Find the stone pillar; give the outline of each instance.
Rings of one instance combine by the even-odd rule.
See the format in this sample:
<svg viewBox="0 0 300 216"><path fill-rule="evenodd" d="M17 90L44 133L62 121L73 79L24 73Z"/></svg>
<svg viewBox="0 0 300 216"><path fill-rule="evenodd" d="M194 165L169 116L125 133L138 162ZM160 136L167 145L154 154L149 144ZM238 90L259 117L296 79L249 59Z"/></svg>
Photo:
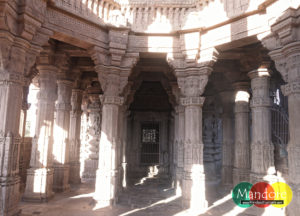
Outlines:
<svg viewBox="0 0 300 216"><path fill-rule="evenodd" d="M236 92L235 99L234 116L235 114L235 137L234 152L233 184L235 185L240 182L245 181L249 181L250 167L250 154L249 131L249 98L250 96L248 92L248 83L235 83Z"/></svg>
<svg viewBox="0 0 300 216"><path fill-rule="evenodd" d="M70 144L69 157L70 165L69 174L70 172L69 178L69 182L73 184L77 184L81 182L80 175L80 148L81 142L80 138L81 122L81 118L82 112L81 108L82 98L83 91L80 89L73 89L72 92L71 102L72 108L70 116L70 120L69 139Z"/></svg>
<svg viewBox="0 0 300 216"><path fill-rule="evenodd" d="M0 117L0 159L1 157L0 168L0 215L9 216L18 214L19 210L17 207L20 197L19 186L20 186L19 167L19 160L18 162L21 138L19 134L20 116L22 101L22 90L24 75L24 66L26 51L28 45L25 40L17 38L14 39L8 35L6 37L3 31L0 38L0 53L1 57L0 64Z"/></svg>
<svg viewBox="0 0 300 216"><path fill-rule="evenodd" d="M127 111L122 111L124 112L123 117L123 121L122 119L123 125L123 132L122 143L122 175L123 173L122 180L122 188L125 189L127 188L127 154L126 156L127 149L128 127L128 117L130 114L130 112L126 110Z"/></svg>
<svg viewBox="0 0 300 216"><path fill-rule="evenodd" d="M99 144L101 128L101 108L100 103L99 94L90 94L89 97L90 102L88 105L88 114L89 112L88 125L87 132L88 138L85 149L85 153L87 154L87 157L84 162L84 169L82 177L85 181L95 181L96 177L96 171L98 167L98 162L99 154L98 156L99 148Z"/></svg>
<svg viewBox="0 0 300 216"><path fill-rule="evenodd" d="M27 170L27 179L25 191L22 199L29 201L48 201L53 195L52 189L53 183L53 159L52 155L53 135L53 130L54 112L56 96L56 77L57 67L50 65L38 65L40 90L38 94L38 100L37 115L35 136L32 142L32 150L30 164L30 169Z"/></svg>
<svg viewBox="0 0 300 216"><path fill-rule="evenodd" d="M29 86L30 84L28 80L27 79L27 83L23 86L23 93L22 110L22 114L20 123L20 134L22 137L23 139L25 136L26 124L27 116L27 112L30 106L30 105L27 100L29 92Z"/></svg>
<svg viewBox="0 0 300 216"><path fill-rule="evenodd" d="M80 176L83 178L85 163L85 162L88 158L88 156L86 152L86 147L88 146L87 141L87 137L88 137L87 133L88 127L88 111L87 109L89 101L86 92L84 92L82 100L81 109L82 109L81 124L80 139L81 143L80 148Z"/></svg>
<svg viewBox="0 0 300 216"><path fill-rule="evenodd" d="M299 113L300 107L300 72L299 74L300 66L299 60L300 58L300 42L293 42L286 45L281 49L270 52L270 55L275 62L277 70L278 69L287 83L282 88L284 95L288 96L289 131L288 154L288 162L289 176L287 181L293 192L292 202L288 205L287 210L288 215L295 216L299 214L300 210L300 135L300 117Z"/></svg>
<svg viewBox="0 0 300 216"><path fill-rule="evenodd" d="M234 102L234 92L232 91L225 91L227 92L222 92L220 93L220 97L222 101L223 108L222 121L223 138L222 149L222 185L227 189L231 190L233 185L233 168L234 136L234 116L233 111L234 105L233 100Z"/></svg>
<svg viewBox="0 0 300 216"><path fill-rule="evenodd" d="M183 206L193 212L198 214L202 212L206 211L207 205L205 190L205 179L203 159L203 148L204 146L202 138L202 108L205 98L200 96L203 92L208 80L208 76L211 71L211 67L204 67L200 68L186 69L183 73L177 72L178 76L178 83L182 93L185 97L181 98L181 103L185 108L185 129L184 152L184 165L183 169L184 173L182 183L183 188L182 195ZM184 77L180 77L181 73Z"/></svg>
<svg viewBox="0 0 300 216"><path fill-rule="evenodd" d="M120 148L120 145L118 137L118 130L119 118L118 118L120 106L123 104L123 98L116 96L104 95L100 97L103 105L102 112L102 116L101 137L100 142L99 161L97 173L95 193L94 198L96 201L98 207L102 207L112 205L116 200L116 188L118 180L118 176L117 155L117 148Z"/></svg>
<svg viewBox="0 0 300 216"><path fill-rule="evenodd" d="M270 87L270 74L267 68L261 68L250 72L249 71L248 75L251 79L252 97L251 101L252 121L252 132L251 155L251 171L250 178L252 183L263 181L267 181L272 183L275 179L274 152L274 147L272 143L271 136L271 113L270 106L271 108Z"/></svg>
<svg viewBox="0 0 300 216"><path fill-rule="evenodd" d="M58 99L56 103L56 116L54 128L54 135L55 133L54 140L53 150L54 164L53 162L54 168L54 174L53 187L54 191L60 192L65 191L70 189L69 180L69 130L70 122L71 100L72 86L72 82L68 80L58 80L57 84L58 86Z"/></svg>
<svg viewBox="0 0 300 216"><path fill-rule="evenodd" d="M20 145L19 164L19 174L21 178L21 182L20 191L24 191L26 182L26 170L29 168L27 162L29 162L29 160L26 160L26 151L28 147L27 144L27 142L25 142L25 132L26 126L27 112L30 106L30 105L27 100L29 91L29 84L28 79L26 83L23 87L23 95L22 106L20 124L20 134L22 138L21 141Z"/></svg>
<svg viewBox="0 0 300 216"><path fill-rule="evenodd" d="M298 70L298 77L294 80L292 75L288 85L283 86L285 95L289 96L288 97L289 125L289 131L290 139L288 145L288 158L289 174L288 183L291 187L293 192L293 199L288 208L288 215L295 216L299 214L300 210L300 136L299 138L300 130L300 117L299 113L300 107L300 78L299 74L300 68L299 59L296 65L288 65L295 75ZM298 59L300 58L300 43L297 49L298 49L297 58Z"/></svg>
<svg viewBox="0 0 300 216"><path fill-rule="evenodd" d="M182 193L182 182L183 176L184 156L183 151L184 147L184 143L185 125L185 115L184 106L180 105L176 106L175 128L177 127L176 133L177 138L175 146L176 151L175 156L176 154L176 195L181 195Z"/></svg>

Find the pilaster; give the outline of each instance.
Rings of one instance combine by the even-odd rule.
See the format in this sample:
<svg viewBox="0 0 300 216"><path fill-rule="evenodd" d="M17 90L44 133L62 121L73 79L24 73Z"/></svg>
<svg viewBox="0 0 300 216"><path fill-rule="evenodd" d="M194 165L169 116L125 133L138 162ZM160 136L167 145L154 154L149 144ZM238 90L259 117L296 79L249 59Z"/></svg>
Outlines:
<svg viewBox="0 0 300 216"><path fill-rule="evenodd" d="M71 101L72 109L70 115L70 119L69 140L70 147L69 152L69 157L70 165L69 174L70 172L69 178L69 182L73 184L77 184L81 182L80 175L80 150L81 142L80 138L81 122L81 118L82 112L81 108L83 92L81 89L73 89L72 92Z"/></svg>
<svg viewBox="0 0 300 216"><path fill-rule="evenodd" d="M87 108L88 114L87 137L85 149L85 154L87 154L87 157L84 162L84 170L82 176L83 180L88 181L92 181L94 182L96 178L96 172L98 167L99 153L99 144L101 133L101 119L102 121L101 114L102 116L101 109L101 104L98 93L91 93L88 95L89 101L89 103Z"/></svg>
<svg viewBox="0 0 300 216"><path fill-rule="evenodd" d="M70 186L69 185L69 133L70 119L71 103L72 85L73 85L72 81L66 80L57 80L58 92L58 99L56 103L56 116L54 128L54 135L55 133L54 139L53 150L54 164L53 162L54 168L54 174L53 187L54 191L60 192L64 191L69 190Z"/></svg>
<svg viewBox="0 0 300 216"><path fill-rule="evenodd" d="M220 97L222 101L223 108L222 119L223 140L222 147L222 185L227 189L232 188L233 180L233 162L234 140L234 111L233 113L234 107L234 93L235 92L231 91L220 92Z"/></svg>
<svg viewBox="0 0 300 216"><path fill-rule="evenodd" d="M178 105L175 109L176 114L175 119L175 141L174 150L176 170L176 183L175 181L176 192L177 196L182 194L182 181L183 177L184 157L184 152L183 154L184 148L184 143L185 123L185 113L184 106L180 105Z"/></svg>
<svg viewBox="0 0 300 216"><path fill-rule="evenodd" d="M235 185L243 181L249 181L250 167L251 166L250 161L250 151L249 128L249 98L250 96L248 92L248 87L249 87L248 83L240 82L235 84L236 93L235 96L235 105L234 109L235 123L235 138L234 149L233 180L233 184Z"/></svg>

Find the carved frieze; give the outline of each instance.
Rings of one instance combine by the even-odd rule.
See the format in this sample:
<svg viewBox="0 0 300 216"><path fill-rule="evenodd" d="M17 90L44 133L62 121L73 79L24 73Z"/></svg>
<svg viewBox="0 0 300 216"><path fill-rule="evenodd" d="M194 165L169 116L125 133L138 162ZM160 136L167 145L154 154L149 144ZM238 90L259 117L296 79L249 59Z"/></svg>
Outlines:
<svg viewBox="0 0 300 216"><path fill-rule="evenodd" d="M258 107L271 107L272 103L272 102L271 98L259 97L255 97L254 99L254 96L250 102L250 106L251 108Z"/></svg>
<svg viewBox="0 0 300 216"><path fill-rule="evenodd" d="M124 98L123 97L115 96L108 96L100 95L100 99L102 104L112 104L120 106L123 105L124 101Z"/></svg>
<svg viewBox="0 0 300 216"><path fill-rule="evenodd" d="M203 106L205 99L205 97L184 97L182 98L181 99L181 104L184 106Z"/></svg>
<svg viewBox="0 0 300 216"><path fill-rule="evenodd" d="M293 94L300 93L300 81L293 81L295 82L290 82L287 84L283 86L282 87L282 88L284 95L289 96L287 95Z"/></svg>

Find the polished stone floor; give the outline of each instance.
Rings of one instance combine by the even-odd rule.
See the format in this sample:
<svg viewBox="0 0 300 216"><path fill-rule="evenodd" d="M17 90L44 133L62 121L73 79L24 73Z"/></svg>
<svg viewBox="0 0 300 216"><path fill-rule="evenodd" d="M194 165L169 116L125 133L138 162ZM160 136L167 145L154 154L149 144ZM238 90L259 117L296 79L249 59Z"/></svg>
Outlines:
<svg viewBox="0 0 300 216"><path fill-rule="evenodd" d="M98 209L93 201L93 184L86 183L74 186L73 185L69 192L55 194L55 197L47 203L39 204L21 202L20 207L22 211L22 216L173 216L198 215L181 209L180 198L174 194L174 190L166 180L155 178L144 178L128 187L128 190L121 195L117 204L112 207L102 208ZM215 215L217 216L222 215L231 216L236 215L240 216L271 215L264 210L254 207L246 209L241 208L235 205L231 198L231 194L227 194L212 203L206 213L201 215Z"/></svg>

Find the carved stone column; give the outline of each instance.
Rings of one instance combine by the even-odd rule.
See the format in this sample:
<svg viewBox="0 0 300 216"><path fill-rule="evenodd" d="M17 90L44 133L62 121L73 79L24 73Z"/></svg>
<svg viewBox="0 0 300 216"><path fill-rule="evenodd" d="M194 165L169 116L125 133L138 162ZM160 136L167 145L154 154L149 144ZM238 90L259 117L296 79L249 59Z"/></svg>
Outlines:
<svg viewBox="0 0 300 216"><path fill-rule="evenodd" d="M22 138L21 141L20 145L19 164L19 174L21 178L21 184L20 191L24 191L26 182L26 170L29 168L28 165L29 160L25 160L30 158L26 158L26 151L28 148L27 143L24 138L25 137L25 133L27 116L27 112L30 106L27 99L28 98L29 88L29 84L30 84L29 80L26 79L25 84L23 87L23 95L22 106L20 122L20 134Z"/></svg>
<svg viewBox="0 0 300 216"><path fill-rule="evenodd" d="M56 77L57 67L50 65L38 65L40 90L38 94L38 101L37 116L35 137L33 138L30 165L30 169L27 170L27 179L25 191L23 198L25 200L32 201L48 201L53 195L52 189L53 183L53 160L52 156L53 134L53 130L54 112L56 96Z"/></svg>
<svg viewBox="0 0 300 216"><path fill-rule="evenodd" d="M185 120L185 113L184 106L180 105L179 104L176 108L175 126L176 130L175 134L176 134L175 148L176 162L176 194L181 196L182 192L182 184L183 174L184 160L184 156L183 152L184 148Z"/></svg>
<svg viewBox="0 0 300 216"><path fill-rule="evenodd" d="M73 85L72 81L66 80L57 80L58 90L58 99L56 103L56 116L54 128L54 135L55 133L54 140L53 150L54 164L53 162L54 168L54 180L53 189L59 192L67 190L70 188L69 181L69 133L70 119L71 103L72 85Z"/></svg>
<svg viewBox="0 0 300 216"><path fill-rule="evenodd" d="M100 141L99 162L97 173L95 193L94 198L97 202L97 206L108 206L112 204L116 201L116 188L118 180L118 176L117 155L117 148L120 148L120 144L118 138L118 121L119 109L123 102L123 98L116 96L104 95L100 97L103 105L102 112L102 116L101 137Z"/></svg>
<svg viewBox="0 0 300 216"><path fill-rule="evenodd" d="M81 142L80 138L81 122L81 118L82 112L81 108L82 98L83 91L80 89L73 89L72 92L71 102L72 108L70 116L70 124L69 135L70 151L69 149L70 155L69 153L70 169L69 182L73 184L77 184L81 182L80 175L80 148Z"/></svg>
<svg viewBox="0 0 300 216"><path fill-rule="evenodd" d="M26 51L28 45L26 41L21 39L14 39L9 36L5 37L5 35L2 31L0 38L0 53L1 57L0 64L0 117L0 159L1 157L0 166L0 182L1 186L0 191L0 214L4 216L9 216L17 214L19 210L17 207L20 197L19 186L20 186L19 167L19 160L18 162L21 138L19 134L20 115L22 104L22 88L24 80L24 66Z"/></svg>
<svg viewBox="0 0 300 216"><path fill-rule="evenodd" d="M122 145L122 175L123 173L122 180L122 188L125 189L127 188L127 154L126 156L127 148L127 144L128 124L128 116L131 114L129 113L131 112L127 111L127 106L124 107L124 108L126 107L126 110L123 110L124 114L123 113L123 118L121 122L123 122Z"/></svg>
<svg viewBox="0 0 300 216"><path fill-rule="evenodd" d="M235 141L234 148L233 181L234 185L240 182L245 181L249 181L250 167L250 158L249 123L249 99L250 95L247 91L248 87L248 83L235 83L236 92L235 99L235 106L234 110L235 116Z"/></svg>
<svg viewBox="0 0 300 216"><path fill-rule="evenodd" d="M275 168L274 163L274 147L271 140L271 113L270 106L271 108L270 87L270 74L267 68L262 68L249 72L248 75L251 79L252 97L251 103L252 117L252 132L251 155L251 175L250 173L251 182L254 183L262 180L272 182L274 181Z"/></svg>
<svg viewBox="0 0 300 216"><path fill-rule="evenodd" d="M199 96L203 93L208 80L208 76L212 69L209 67L201 67L203 68L186 69L182 74L182 78L178 72L178 83L184 97L181 99L181 103L185 108L185 129L184 152L184 174L182 182L183 189L182 192L183 206L193 212L198 213L204 212L207 207L207 203L205 193L205 179L203 159L203 148L204 146L202 138L202 108L205 98Z"/></svg>
<svg viewBox="0 0 300 216"><path fill-rule="evenodd" d="M88 111L89 115L88 120L87 137L88 136L85 148L85 154L87 154L87 157L84 162L84 170L82 176L82 178L86 181L95 181L96 177L96 171L98 167L99 149L99 145L101 129L101 107L100 103L99 94L90 94L89 97L90 102L88 105Z"/></svg>
<svg viewBox="0 0 300 216"><path fill-rule="evenodd" d="M300 60L300 30L299 26L300 22L299 15L300 8L296 9L289 8L283 16L283 19L279 19L272 27L272 34L263 41L265 46L271 51L269 54L272 59L275 63L276 68L281 74L286 83L282 88L284 95L288 96L289 132L288 155L288 164L289 172L288 183L292 189L293 193L292 202L288 205L287 210L288 215L295 216L299 214L300 210L300 135L300 117L299 113L300 107Z"/></svg>
<svg viewBox="0 0 300 216"><path fill-rule="evenodd" d="M227 92L222 92L220 93L220 97L222 101L223 108L222 121L223 138L222 153L222 185L228 189L232 189L233 179L233 162L234 138L234 116L233 111L234 105L233 100L234 102L234 92L232 91L225 91Z"/></svg>
<svg viewBox="0 0 300 216"><path fill-rule="evenodd" d="M81 128L80 139L81 143L80 150L80 176L83 178L85 163L85 162L88 158L88 156L86 153L86 149L88 145L87 142L88 134L87 136L88 124L88 109L87 109L89 101L86 92L84 92L82 100L81 109L82 109L81 124Z"/></svg>

